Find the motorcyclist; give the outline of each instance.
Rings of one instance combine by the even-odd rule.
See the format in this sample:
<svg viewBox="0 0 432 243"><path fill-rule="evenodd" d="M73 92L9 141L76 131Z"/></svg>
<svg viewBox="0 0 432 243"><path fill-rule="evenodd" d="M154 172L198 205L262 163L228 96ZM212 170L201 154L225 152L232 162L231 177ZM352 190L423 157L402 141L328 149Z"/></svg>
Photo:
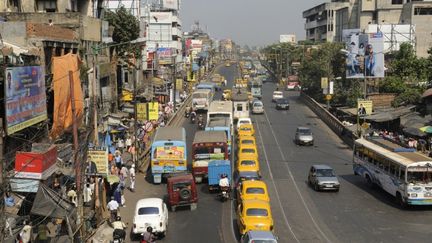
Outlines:
<svg viewBox="0 0 432 243"><path fill-rule="evenodd" d="M191 121L192 121L196 118L196 114L195 110L192 110L191 114L190 112Z"/></svg>
<svg viewBox="0 0 432 243"><path fill-rule="evenodd" d="M115 220L112 224L113 230L114 228L113 236L115 235L120 237L121 239L125 240L126 234L126 230L125 232L126 226L121 220L121 217L119 216L117 216L116 221Z"/></svg>
<svg viewBox="0 0 432 243"><path fill-rule="evenodd" d="M222 174L220 179L219 182L219 187L222 189L228 189L230 187L230 183L227 175L226 174Z"/></svg>
<svg viewBox="0 0 432 243"><path fill-rule="evenodd" d="M148 226L150 227L147 227L146 233L145 231L142 236L142 241L140 242L145 243L143 242L147 243L150 243L155 242L156 237L155 236L153 233L153 231L152 227Z"/></svg>
<svg viewBox="0 0 432 243"><path fill-rule="evenodd" d="M186 106L185 111L185 117L188 117L190 115L191 111L192 110L190 106Z"/></svg>

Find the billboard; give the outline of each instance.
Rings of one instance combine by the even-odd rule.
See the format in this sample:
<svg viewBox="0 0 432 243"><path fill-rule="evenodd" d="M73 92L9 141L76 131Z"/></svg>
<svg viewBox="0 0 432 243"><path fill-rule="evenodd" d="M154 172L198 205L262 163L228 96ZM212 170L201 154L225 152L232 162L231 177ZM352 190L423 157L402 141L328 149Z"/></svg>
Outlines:
<svg viewBox="0 0 432 243"><path fill-rule="evenodd" d="M96 169L94 172L99 175L108 175L109 170L108 163L108 152L105 148L105 150L88 150L87 154L88 160L88 161L92 164L89 166L97 168Z"/></svg>
<svg viewBox="0 0 432 243"><path fill-rule="evenodd" d="M179 10L180 5L179 4L179 0L163 0L162 2L163 8L168 9Z"/></svg>
<svg viewBox="0 0 432 243"><path fill-rule="evenodd" d="M49 176L56 170L57 152L57 146L51 146L44 151L34 151L28 152L20 151L16 152L15 161L15 178L41 179L45 179Z"/></svg>
<svg viewBox="0 0 432 243"><path fill-rule="evenodd" d="M384 77L384 41L382 32L366 34L361 34L359 30L355 29L343 31L343 39L345 42L347 51L346 54L346 78L380 78Z"/></svg>
<svg viewBox="0 0 432 243"><path fill-rule="evenodd" d="M280 35L279 43L291 43L295 44L296 42L296 35L292 34L287 34L283 35Z"/></svg>
<svg viewBox="0 0 432 243"><path fill-rule="evenodd" d="M5 102L6 124L6 133L9 135L47 119L45 83L45 79L43 71L40 66L25 66L23 67L14 67L6 68L5 74L6 82L4 86Z"/></svg>
<svg viewBox="0 0 432 243"><path fill-rule="evenodd" d="M171 48L159 48L157 49L158 61L160 65L172 64L173 62L173 58L172 53L173 53Z"/></svg>
<svg viewBox="0 0 432 243"><path fill-rule="evenodd" d="M148 120L156 120L156 122L159 118L159 103L157 102L152 102L148 103Z"/></svg>
<svg viewBox="0 0 432 243"><path fill-rule="evenodd" d="M360 116L371 115L373 111L373 102L372 100L368 100L358 99L357 102L357 107L358 115Z"/></svg>
<svg viewBox="0 0 432 243"><path fill-rule="evenodd" d="M137 103L136 106L137 106L136 111L137 109L137 119L138 121L142 121L142 122L147 120L147 103Z"/></svg>

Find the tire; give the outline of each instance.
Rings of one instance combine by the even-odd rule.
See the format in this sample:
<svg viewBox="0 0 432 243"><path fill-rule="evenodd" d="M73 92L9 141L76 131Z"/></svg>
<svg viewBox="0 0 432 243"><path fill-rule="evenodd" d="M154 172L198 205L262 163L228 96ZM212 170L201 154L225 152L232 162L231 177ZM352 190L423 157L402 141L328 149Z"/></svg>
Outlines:
<svg viewBox="0 0 432 243"><path fill-rule="evenodd" d="M374 188L374 184L371 179L369 175L366 175L365 178L369 187L372 188Z"/></svg>
<svg viewBox="0 0 432 243"><path fill-rule="evenodd" d="M406 209L408 205L406 204L408 203L404 202L402 197L400 193L398 192L397 191L396 198L397 202L401 209Z"/></svg>
<svg viewBox="0 0 432 243"><path fill-rule="evenodd" d="M192 194L190 189L186 188L182 188L179 192L179 197L183 200L187 200L191 198Z"/></svg>

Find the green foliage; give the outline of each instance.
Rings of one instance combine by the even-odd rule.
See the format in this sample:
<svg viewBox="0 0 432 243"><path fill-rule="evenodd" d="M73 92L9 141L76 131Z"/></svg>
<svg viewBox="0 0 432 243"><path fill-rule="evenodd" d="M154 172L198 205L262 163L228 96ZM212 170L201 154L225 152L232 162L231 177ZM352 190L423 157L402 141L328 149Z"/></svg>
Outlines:
<svg viewBox="0 0 432 243"><path fill-rule="evenodd" d="M114 26L113 37L113 41L116 43L124 43L115 47L119 55L124 55L126 52L135 54L135 57L139 57L141 54L140 49L138 44L127 43L134 40L136 40L139 36L140 29L139 24L139 20L126 9L123 5L122 7L118 8L115 12L111 11L107 11L105 16L105 20L109 22L110 26Z"/></svg>
<svg viewBox="0 0 432 243"><path fill-rule="evenodd" d="M407 85L406 84L402 78L398 76L388 76L384 78L386 79L380 81L380 92L385 93L395 93L399 94L403 92L407 89Z"/></svg>
<svg viewBox="0 0 432 243"><path fill-rule="evenodd" d="M409 88L405 90L402 93L398 94L393 103L393 106L399 106L411 104L416 104L420 102L421 98L421 94L422 94L421 90L414 88Z"/></svg>
<svg viewBox="0 0 432 243"><path fill-rule="evenodd" d="M427 68L428 64L428 60L423 58L418 58L416 57L414 48L408 43L402 43L399 50L390 54L393 57L390 63L390 75L402 78L404 81L415 84L415 83L427 81L428 77L428 73Z"/></svg>

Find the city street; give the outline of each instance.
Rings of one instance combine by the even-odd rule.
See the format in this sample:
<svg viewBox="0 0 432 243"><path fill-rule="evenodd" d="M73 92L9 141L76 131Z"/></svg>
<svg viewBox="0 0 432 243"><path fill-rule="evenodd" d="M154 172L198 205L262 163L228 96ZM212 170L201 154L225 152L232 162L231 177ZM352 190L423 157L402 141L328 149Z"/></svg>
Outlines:
<svg viewBox="0 0 432 243"><path fill-rule="evenodd" d="M430 208L419 208L403 211L394 202L394 198L379 189L370 189L361 178L353 174L351 163L351 150L311 111L300 100L298 92L285 92L289 98L291 107L289 111L277 111L271 101L271 95L276 86L272 82L263 85L263 101L265 105L265 115L252 115L258 141L262 176L269 189L276 233L281 242L404 242L408 240L414 242L426 242L430 237L428 224L432 219ZM167 235L161 242L203 242L234 242L239 239L235 219L235 202L222 204L216 199L216 195L208 193L207 188L205 184L200 185L198 209L192 212L187 208L169 213L169 225ZM335 169L341 182L341 192L316 192L307 185L307 173L311 164L329 164ZM120 212L131 228L135 200L154 196L162 198L166 195L166 185L153 185L147 182L141 173L137 180L137 189L135 193L126 191L127 207ZM297 126L311 126L316 141L314 147L303 147L293 144L294 133ZM220 66L216 72L226 76L230 87L237 74L237 70L233 67ZM183 124L187 131L187 141L191 144L197 126L185 120Z"/></svg>

